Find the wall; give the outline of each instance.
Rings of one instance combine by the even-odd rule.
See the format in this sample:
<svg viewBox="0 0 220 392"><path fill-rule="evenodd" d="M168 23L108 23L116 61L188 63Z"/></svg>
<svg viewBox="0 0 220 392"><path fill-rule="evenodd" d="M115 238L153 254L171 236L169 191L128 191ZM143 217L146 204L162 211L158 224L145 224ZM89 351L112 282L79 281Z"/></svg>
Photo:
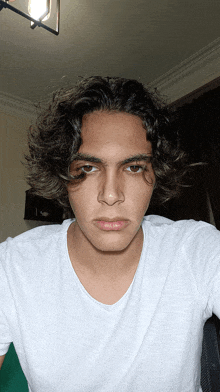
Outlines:
<svg viewBox="0 0 220 392"><path fill-rule="evenodd" d="M32 121L34 121L34 111L30 109L31 104L24 103L7 96L2 97L1 93L0 100L0 242L4 241L7 237L14 237L19 234L28 230L41 224L36 221L24 221L25 197L25 192L29 187L25 181L25 169L21 162L24 153L27 149L27 131ZM4 100L4 106L2 103Z"/></svg>

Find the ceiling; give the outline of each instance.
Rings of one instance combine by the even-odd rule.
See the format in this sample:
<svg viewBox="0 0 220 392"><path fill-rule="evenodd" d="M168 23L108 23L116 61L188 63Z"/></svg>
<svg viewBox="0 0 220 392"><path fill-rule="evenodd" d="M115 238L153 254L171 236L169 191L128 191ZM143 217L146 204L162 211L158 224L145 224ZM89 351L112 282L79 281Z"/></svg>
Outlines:
<svg viewBox="0 0 220 392"><path fill-rule="evenodd" d="M42 28L30 29L30 22L7 9L3 9L0 13L0 93L4 93L34 102L46 98L57 88L74 84L79 76L99 75L104 76L120 76L137 79L146 84L152 83L182 62L220 37L220 1L195 0L191 1L181 0L95 0L61 0L60 34L56 36ZM15 0L11 5L24 10L27 0Z"/></svg>

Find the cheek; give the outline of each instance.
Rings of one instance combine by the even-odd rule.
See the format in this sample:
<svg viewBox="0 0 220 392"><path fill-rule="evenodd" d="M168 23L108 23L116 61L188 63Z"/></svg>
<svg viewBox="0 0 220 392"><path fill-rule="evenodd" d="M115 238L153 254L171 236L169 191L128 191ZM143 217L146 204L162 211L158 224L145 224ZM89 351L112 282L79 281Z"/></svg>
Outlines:
<svg viewBox="0 0 220 392"><path fill-rule="evenodd" d="M94 192L92 192L91 188L87 189L81 188L72 190L70 187L68 190L68 194L69 200L72 210L80 214L86 213L86 211L91 210L92 207L94 207L94 204L97 199L97 197Z"/></svg>

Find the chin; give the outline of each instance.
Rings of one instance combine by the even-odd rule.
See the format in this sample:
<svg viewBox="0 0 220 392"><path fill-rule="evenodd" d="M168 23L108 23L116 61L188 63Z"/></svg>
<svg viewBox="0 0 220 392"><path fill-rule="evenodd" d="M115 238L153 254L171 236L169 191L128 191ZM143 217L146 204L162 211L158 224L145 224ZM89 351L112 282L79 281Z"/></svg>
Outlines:
<svg viewBox="0 0 220 392"><path fill-rule="evenodd" d="M118 233L109 233L108 231L108 234L104 236L100 236L99 238L93 238L89 239L89 240L93 247L94 247L98 250L104 252L121 252L125 250L128 247L132 241L134 237L127 236L123 238L118 238Z"/></svg>
<svg viewBox="0 0 220 392"><path fill-rule="evenodd" d="M105 244L101 243L103 244L96 244L98 245L93 244L94 247L99 251L107 253L112 252L122 252L127 248L128 244L124 245L120 244L115 244L109 245Z"/></svg>

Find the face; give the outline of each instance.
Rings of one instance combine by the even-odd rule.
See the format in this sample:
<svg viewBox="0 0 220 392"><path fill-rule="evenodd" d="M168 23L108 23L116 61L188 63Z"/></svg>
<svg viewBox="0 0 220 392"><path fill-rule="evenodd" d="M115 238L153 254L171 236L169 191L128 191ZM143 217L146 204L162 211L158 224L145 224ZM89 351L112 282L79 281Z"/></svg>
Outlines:
<svg viewBox="0 0 220 392"><path fill-rule="evenodd" d="M78 240L82 240L84 245L93 246L97 251L108 252L117 252L125 250L135 239L141 228L142 220L149 205L153 190L155 179L152 167L148 157L147 160L133 161L126 164L122 162L132 156L144 154L150 157L152 153L151 143L146 140L146 132L139 117L125 113L97 111L83 116L81 135L83 142L77 154L88 154L101 160L101 162L95 163L87 160L73 161L70 167L70 174L79 175L82 171L86 173L86 178L79 185L69 185L68 190L69 200L76 218L75 230ZM114 219L119 223L112 225L97 222Z"/></svg>

